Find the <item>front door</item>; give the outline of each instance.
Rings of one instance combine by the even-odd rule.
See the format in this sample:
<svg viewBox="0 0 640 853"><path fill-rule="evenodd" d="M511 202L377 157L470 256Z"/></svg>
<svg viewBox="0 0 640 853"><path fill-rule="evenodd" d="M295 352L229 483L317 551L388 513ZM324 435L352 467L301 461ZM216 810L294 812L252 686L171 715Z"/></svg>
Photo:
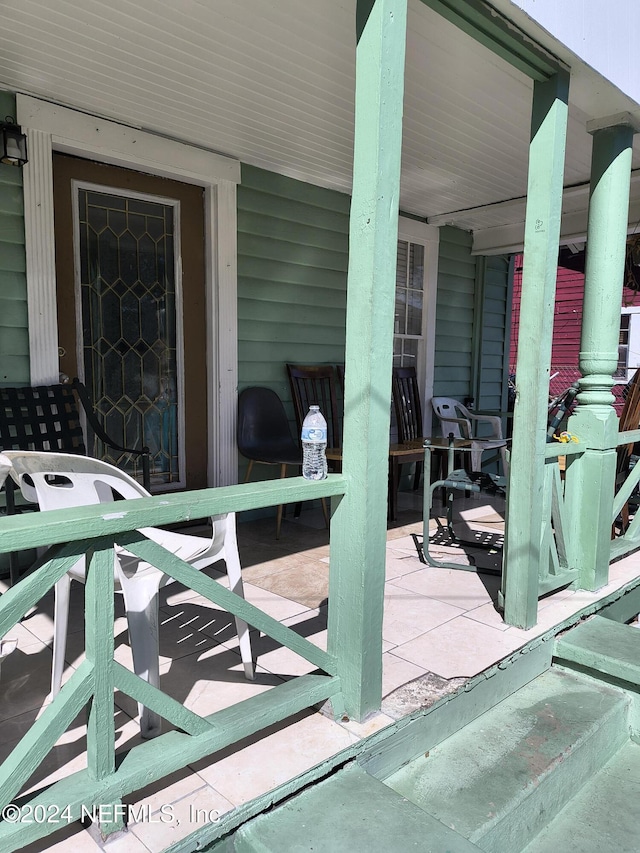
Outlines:
<svg viewBox="0 0 640 853"><path fill-rule="evenodd" d="M61 372L84 380L106 432L117 442L130 447L146 445L151 449L153 489L206 487L207 449L205 256L203 192L202 188L60 154L54 154L54 200L58 323ZM88 452L115 463L103 447L91 446Z"/></svg>

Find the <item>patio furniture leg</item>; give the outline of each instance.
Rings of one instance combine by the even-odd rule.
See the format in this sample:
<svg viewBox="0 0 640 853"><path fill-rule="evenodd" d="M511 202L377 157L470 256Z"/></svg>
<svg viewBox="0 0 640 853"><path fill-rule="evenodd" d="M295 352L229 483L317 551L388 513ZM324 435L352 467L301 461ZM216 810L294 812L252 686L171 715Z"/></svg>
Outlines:
<svg viewBox="0 0 640 853"><path fill-rule="evenodd" d="M255 667L252 652L249 625L243 620L234 616L239 642L240 651L246 678L251 680L255 679ZM230 590L237 595L244 599L243 584L240 561L239 562L237 547L227 547L225 553L225 559ZM231 535L229 530L227 536ZM227 545L227 538L224 543Z"/></svg>
<svg viewBox="0 0 640 853"><path fill-rule="evenodd" d="M284 505L280 504L277 509L276 534L276 539L280 538L281 523L282 521ZM280 477L281 479L286 477L286 470L287 466L284 462L280 467Z"/></svg>
<svg viewBox="0 0 640 853"><path fill-rule="evenodd" d="M389 469L388 502L388 516L391 521L397 520L397 494L399 486L399 471L400 467L396 456L390 456L389 461Z"/></svg>
<svg viewBox="0 0 640 853"><path fill-rule="evenodd" d="M20 561L18 552L10 552L8 556L9 560L9 583L11 587L18 583L20 579ZM12 481L8 479L5 484L5 513L7 516L16 514L15 503L15 487Z"/></svg>
<svg viewBox="0 0 640 853"><path fill-rule="evenodd" d="M54 624L53 657L51 685L51 693L53 698L60 692L64 663L68 623L71 577L65 573L55 585L54 600Z"/></svg>
<svg viewBox="0 0 640 853"><path fill-rule="evenodd" d="M452 541L458 545L491 550L496 546L460 539L453 529L453 500L455 491L462 491L468 495L481 492L481 486L467 480L461 480L455 479L455 474L467 475L465 471L453 471L454 479L450 476L446 479L435 481L429 488L429 499L424 501L424 512L422 554L425 563L434 567L446 568L486 574L501 575L501 569L484 568L478 567L472 564L468 565L446 561L438 561L429 554L429 522L430 512L433 502L433 495L437 488L445 489L447 496L447 531Z"/></svg>
<svg viewBox="0 0 640 853"><path fill-rule="evenodd" d="M415 492L419 489L422 473L423 463L419 462L415 462L414 483L413 488Z"/></svg>
<svg viewBox="0 0 640 853"><path fill-rule="evenodd" d="M135 674L155 687L159 687L159 646L158 623L158 590L157 579L152 579L150 583L141 583L139 579L134 583L123 583L123 590L127 615L128 628ZM139 704L141 737L151 738L161 734L161 716Z"/></svg>

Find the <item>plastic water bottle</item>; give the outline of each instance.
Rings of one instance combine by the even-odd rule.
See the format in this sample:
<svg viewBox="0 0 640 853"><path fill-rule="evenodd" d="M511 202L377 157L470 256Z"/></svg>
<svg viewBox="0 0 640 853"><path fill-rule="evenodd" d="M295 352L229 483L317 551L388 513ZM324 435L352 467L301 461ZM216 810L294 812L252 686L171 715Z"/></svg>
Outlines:
<svg viewBox="0 0 640 853"><path fill-rule="evenodd" d="M303 453L302 474L305 479L312 480L321 480L327 477L327 462L326 457L327 435L327 424L317 405L312 405L304 420L301 435Z"/></svg>

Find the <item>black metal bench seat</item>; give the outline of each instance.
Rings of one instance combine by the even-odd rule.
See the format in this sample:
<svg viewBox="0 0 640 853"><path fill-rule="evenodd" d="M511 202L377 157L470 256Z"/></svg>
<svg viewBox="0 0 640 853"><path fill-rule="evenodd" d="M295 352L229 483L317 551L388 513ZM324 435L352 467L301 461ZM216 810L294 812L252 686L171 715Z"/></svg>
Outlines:
<svg viewBox="0 0 640 853"><path fill-rule="evenodd" d="M99 440L112 450L140 459L143 485L150 492L150 455L148 447L128 448L120 445L108 435L97 418L86 388L77 378L70 383L44 386L9 388L0 388L0 450L31 450L65 452L87 456L87 448L78 403L82 406L88 426ZM16 511L13 481L9 477L5 484L6 514L12 514ZM16 554L11 554L10 559L10 579L13 584L19 578L19 566Z"/></svg>

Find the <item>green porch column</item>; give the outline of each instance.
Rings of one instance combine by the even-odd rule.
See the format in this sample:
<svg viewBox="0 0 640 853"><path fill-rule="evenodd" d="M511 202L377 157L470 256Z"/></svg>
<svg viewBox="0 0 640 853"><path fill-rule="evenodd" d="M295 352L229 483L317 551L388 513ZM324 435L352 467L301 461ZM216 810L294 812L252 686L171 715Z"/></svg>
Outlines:
<svg viewBox="0 0 640 853"><path fill-rule="evenodd" d="M544 461L555 292L561 214L569 80L568 72L560 71L546 81L534 83L526 215L522 288L516 379L517 392L515 405L503 566L502 595L505 622L526 629L536 624L539 568L541 558L542 496L544 480Z"/></svg>
<svg viewBox="0 0 640 853"><path fill-rule="evenodd" d="M611 510L614 491L618 418L613 406L614 398L611 390L618 359L618 346L627 231L633 134L630 115L629 122L593 130L593 141L582 330L579 364L582 375L577 409L569 422L569 428L589 449L569 466L566 477L566 486L573 530L576 537L577 566L580 571L580 586L594 591L607 583L611 541Z"/></svg>
<svg viewBox="0 0 640 853"><path fill-rule="evenodd" d="M357 29L354 168L350 226L345 373L345 411L342 470L349 481L348 491L335 511L331 532L329 653L337 656L346 714L359 720L381 706L382 628L385 570L388 466L394 314L407 0L357 0Z"/></svg>

